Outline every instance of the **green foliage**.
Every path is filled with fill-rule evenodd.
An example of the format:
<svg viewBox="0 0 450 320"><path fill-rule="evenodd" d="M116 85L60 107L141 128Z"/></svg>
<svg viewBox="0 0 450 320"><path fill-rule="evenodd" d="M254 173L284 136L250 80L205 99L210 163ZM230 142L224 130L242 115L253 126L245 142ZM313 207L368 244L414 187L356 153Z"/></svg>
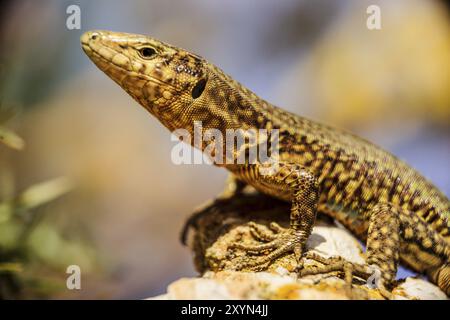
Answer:
<svg viewBox="0 0 450 320"><path fill-rule="evenodd" d="M24 143L23 139L11 131L6 128L0 126L0 142L1 142L10 147L17 150L22 150L24 147Z"/></svg>
<svg viewBox="0 0 450 320"><path fill-rule="evenodd" d="M65 270L67 266L75 263L81 266L86 272L93 268L95 257L95 252L91 245L82 238L72 239L66 236L63 229L53 221L55 216L50 203L70 192L73 188L73 183L65 177L60 177L32 185L21 192L16 192L12 171L4 161L0 161L0 299L25 298L31 298L35 297L44 298L65 289ZM20 150L24 147L24 142L19 136L4 127L0 126L0 142L13 149Z"/></svg>

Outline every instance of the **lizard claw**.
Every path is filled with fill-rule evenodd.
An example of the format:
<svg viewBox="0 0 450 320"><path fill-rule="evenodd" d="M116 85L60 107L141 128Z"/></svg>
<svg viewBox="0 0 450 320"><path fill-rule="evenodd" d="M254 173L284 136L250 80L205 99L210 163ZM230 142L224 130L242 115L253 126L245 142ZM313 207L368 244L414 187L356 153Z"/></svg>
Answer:
<svg viewBox="0 0 450 320"><path fill-rule="evenodd" d="M319 262L323 266L312 266L304 269L299 272L299 276L302 277L312 275L325 274L333 272L338 272L343 273L347 288L349 297L355 298L352 292L352 288L353 276L355 276L366 281L367 286L373 289L376 288L383 297L389 300L393 299L394 295L387 289L383 280L381 271L377 266L373 265L360 264L347 261L341 257L332 257L326 258L311 252L306 253L305 258Z"/></svg>
<svg viewBox="0 0 450 320"><path fill-rule="evenodd" d="M270 229L253 222L249 223L250 231L254 238L263 243L252 245L245 245L241 243L234 243L229 246L229 249L238 249L254 255L262 255L256 258L251 258L247 255L233 267L237 270L248 269L255 270L253 269L261 270L266 268L272 262L281 256L290 252L294 252L297 262L297 269L302 266L301 260L305 238L301 232L290 229L285 229L274 223L270 224ZM262 256L264 252L269 252L269 254Z"/></svg>

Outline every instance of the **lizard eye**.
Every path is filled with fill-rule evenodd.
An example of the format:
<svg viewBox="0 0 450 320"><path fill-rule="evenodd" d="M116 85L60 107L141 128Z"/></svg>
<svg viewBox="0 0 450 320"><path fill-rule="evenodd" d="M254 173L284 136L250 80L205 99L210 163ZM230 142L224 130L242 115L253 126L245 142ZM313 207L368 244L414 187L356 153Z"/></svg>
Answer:
<svg viewBox="0 0 450 320"><path fill-rule="evenodd" d="M145 59L149 59L153 58L156 54L157 53L155 49L151 47L144 47L140 49L139 48L139 53L141 57Z"/></svg>
<svg viewBox="0 0 450 320"><path fill-rule="evenodd" d="M206 85L206 79L200 79L193 88L192 91L192 98L195 99L199 97L200 97L204 90Z"/></svg>

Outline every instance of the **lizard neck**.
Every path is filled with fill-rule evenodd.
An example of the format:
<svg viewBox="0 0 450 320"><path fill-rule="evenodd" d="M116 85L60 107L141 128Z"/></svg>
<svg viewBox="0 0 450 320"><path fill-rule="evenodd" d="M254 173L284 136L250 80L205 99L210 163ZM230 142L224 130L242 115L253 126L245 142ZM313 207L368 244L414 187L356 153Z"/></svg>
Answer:
<svg viewBox="0 0 450 320"><path fill-rule="evenodd" d="M227 129L265 129L270 130L274 128L279 128L285 123L283 114L288 114L287 112L274 106L266 101L260 98L250 90L226 74L217 67L210 65L209 67L210 71L207 89L204 94L209 116L201 120L205 128L213 128L218 129L223 132Z"/></svg>

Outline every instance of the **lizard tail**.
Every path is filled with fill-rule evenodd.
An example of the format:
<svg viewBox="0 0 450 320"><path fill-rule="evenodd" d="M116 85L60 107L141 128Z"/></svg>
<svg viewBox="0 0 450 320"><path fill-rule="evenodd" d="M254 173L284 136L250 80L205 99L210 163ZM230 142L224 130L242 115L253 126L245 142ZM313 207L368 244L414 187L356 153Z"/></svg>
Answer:
<svg viewBox="0 0 450 320"><path fill-rule="evenodd" d="M433 283L437 284L438 287L450 297L450 264L449 262L437 268L436 268L429 271L428 274L430 278Z"/></svg>

